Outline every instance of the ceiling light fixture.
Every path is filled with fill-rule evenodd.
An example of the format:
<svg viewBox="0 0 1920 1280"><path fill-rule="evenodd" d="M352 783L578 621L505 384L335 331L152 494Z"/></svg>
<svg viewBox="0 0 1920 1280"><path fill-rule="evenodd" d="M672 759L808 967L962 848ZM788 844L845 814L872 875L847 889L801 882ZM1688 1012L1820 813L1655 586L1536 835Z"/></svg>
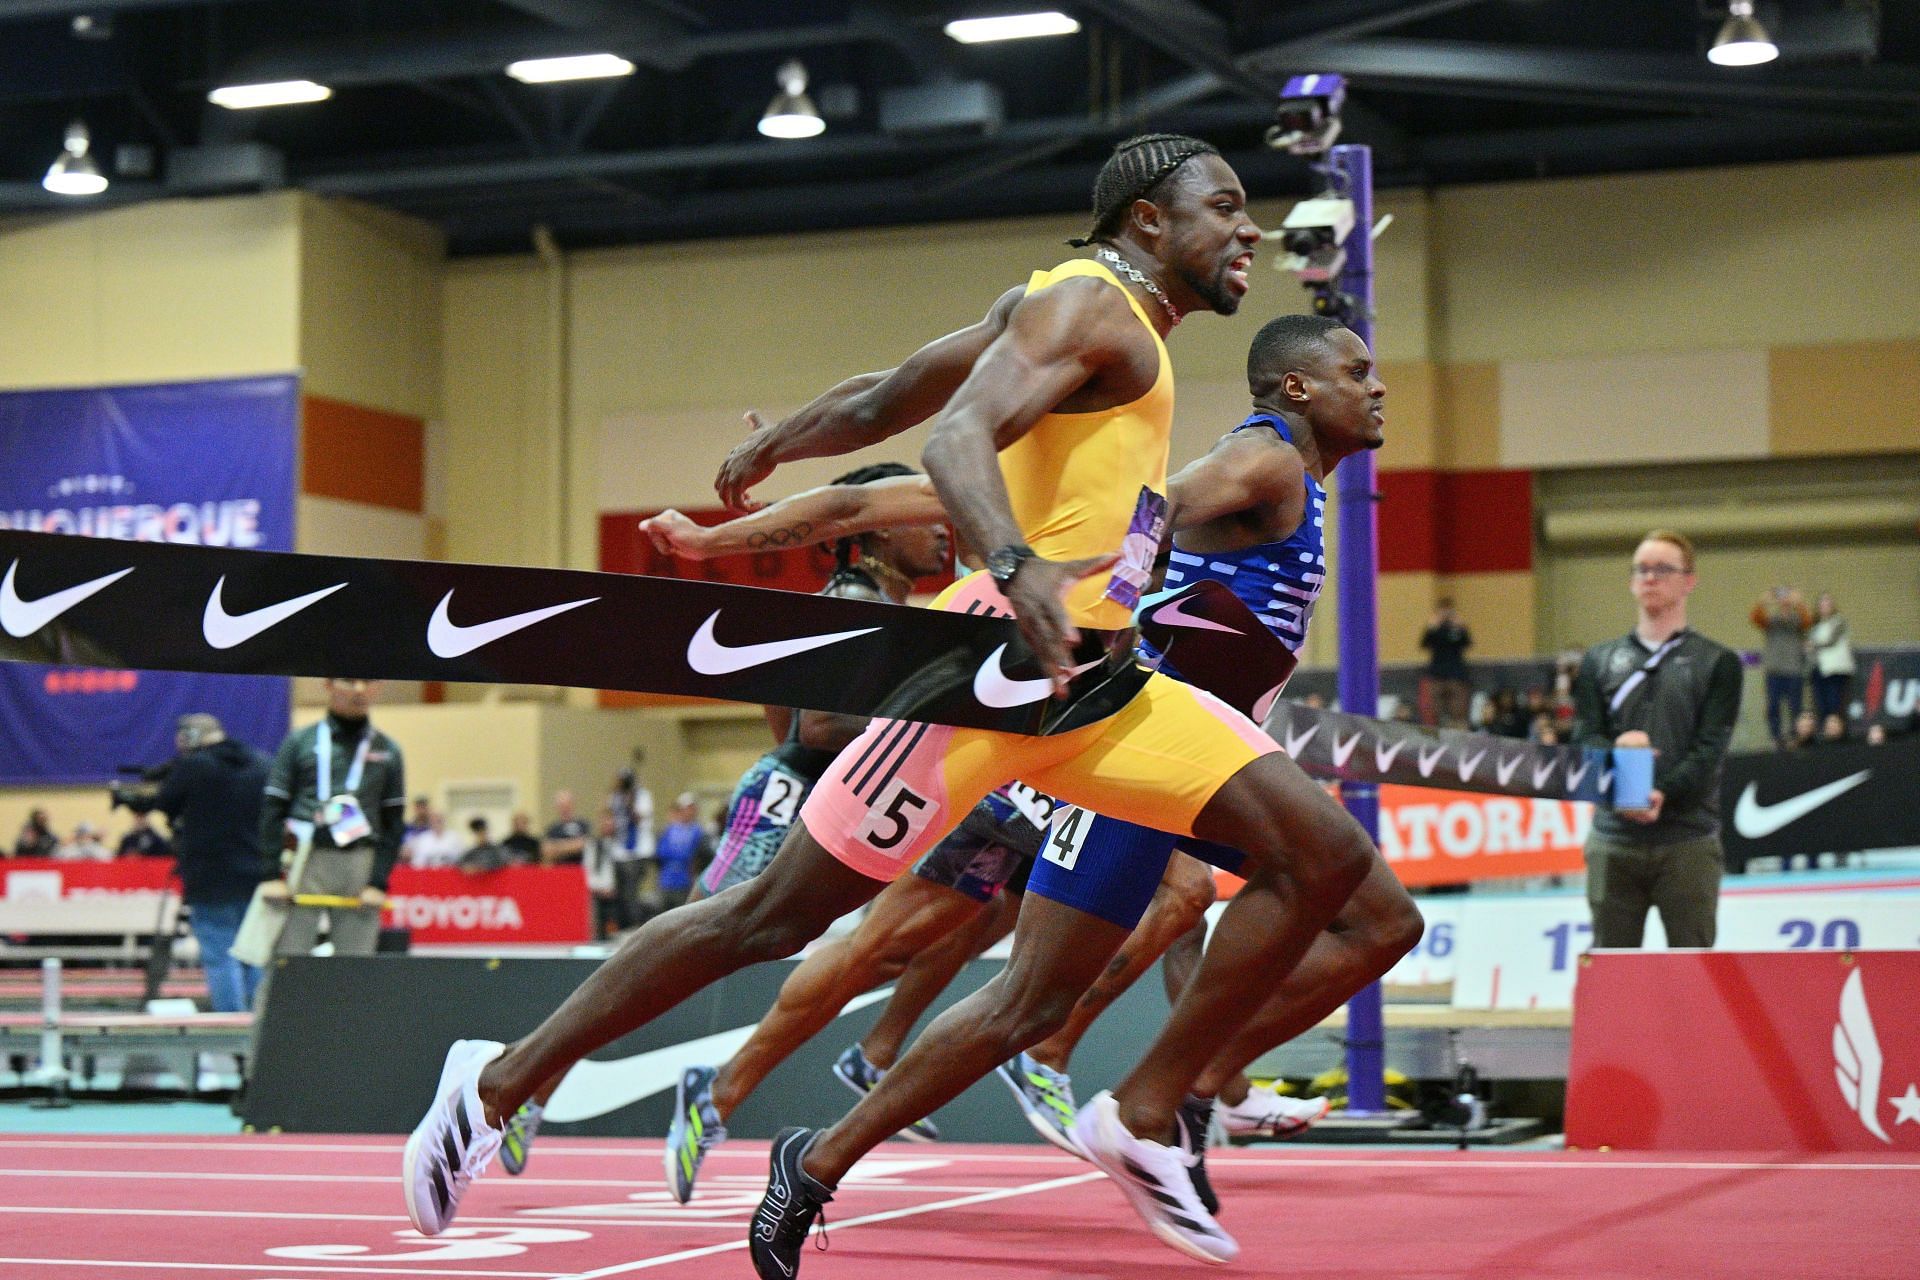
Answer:
<svg viewBox="0 0 1920 1280"><path fill-rule="evenodd" d="M1074 34L1080 30L1080 24L1067 14L1056 11L1040 12L956 20L946 24L944 33L958 42L970 44L1028 38Z"/></svg>
<svg viewBox="0 0 1920 1280"><path fill-rule="evenodd" d="M505 69L507 75L523 83L534 84L626 76L634 72L635 64L620 56L605 52L521 60L509 64Z"/></svg>
<svg viewBox="0 0 1920 1280"><path fill-rule="evenodd" d="M332 96L332 90L327 86L308 80L286 81L224 86L210 90L208 100L213 104L232 110L246 110L324 101Z"/></svg>
<svg viewBox="0 0 1920 1280"><path fill-rule="evenodd" d="M1752 0L1729 0L1729 15L1721 27L1707 55L1709 60L1719 66L1738 67L1759 65L1773 61L1779 56L1779 49L1763 25L1755 18Z"/></svg>
<svg viewBox="0 0 1920 1280"><path fill-rule="evenodd" d="M90 153L90 134L84 122L76 121L68 126L65 136L63 153L52 163L43 180L44 189L62 196L90 196L102 193L110 185Z"/></svg>
<svg viewBox="0 0 1920 1280"><path fill-rule="evenodd" d="M782 89L773 98L758 125L759 132L766 137L786 140L816 137L824 131L825 124L811 98L806 94L807 74L805 66L796 59L785 62L775 75Z"/></svg>

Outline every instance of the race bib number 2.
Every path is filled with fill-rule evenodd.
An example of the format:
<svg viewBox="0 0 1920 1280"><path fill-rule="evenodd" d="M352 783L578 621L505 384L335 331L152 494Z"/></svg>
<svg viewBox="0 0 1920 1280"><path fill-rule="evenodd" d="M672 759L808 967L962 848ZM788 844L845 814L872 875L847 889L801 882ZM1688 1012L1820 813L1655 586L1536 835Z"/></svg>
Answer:
<svg viewBox="0 0 1920 1280"><path fill-rule="evenodd" d="M805 784L799 779L778 769L773 769L767 775L760 798L759 812L766 821L782 827L790 826L795 819L806 790Z"/></svg>

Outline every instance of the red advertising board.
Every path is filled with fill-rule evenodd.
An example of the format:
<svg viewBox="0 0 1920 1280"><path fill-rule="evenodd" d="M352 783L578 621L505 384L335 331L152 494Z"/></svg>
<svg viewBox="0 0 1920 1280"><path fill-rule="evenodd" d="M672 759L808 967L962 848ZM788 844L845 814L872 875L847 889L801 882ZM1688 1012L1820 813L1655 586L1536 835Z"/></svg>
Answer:
<svg viewBox="0 0 1920 1280"><path fill-rule="evenodd" d="M1653 1150L1735 1150L1920 1153L1920 951L1600 952L1583 957L1576 988L1566 1119L1568 1145Z"/></svg>
<svg viewBox="0 0 1920 1280"><path fill-rule="evenodd" d="M582 870L578 867L514 867L474 876L450 868L422 869L400 866L392 873L386 925L410 929L414 943L578 943L590 939L590 906ZM172 860L157 858L129 858L106 862L15 859L0 863L0 898L72 897L163 889L172 882Z"/></svg>
<svg viewBox="0 0 1920 1280"><path fill-rule="evenodd" d="M1584 866L1582 848L1591 823L1591 806L1583 802L1449 791L1384 783L1380 788L1380 848L1403 883L1414 886L1462 883L1480 879L1579 872Z"/></svg>

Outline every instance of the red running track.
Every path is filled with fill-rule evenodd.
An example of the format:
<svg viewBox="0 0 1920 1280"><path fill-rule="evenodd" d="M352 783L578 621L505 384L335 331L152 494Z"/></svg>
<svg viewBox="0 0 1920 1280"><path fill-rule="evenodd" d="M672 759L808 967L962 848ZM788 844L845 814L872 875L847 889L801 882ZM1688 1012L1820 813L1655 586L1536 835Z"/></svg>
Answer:
<svg viewBox="0 0 1920 1280"><path fill-rule="evenodd" d="M407 1228L398 1182L399 1140L355 1137L21 1137L0 1137L0 1276L7 1280L114 1277L143 1280L322 1280L353 1275L551 1280L659 1272L665 1277L750 1277L743 1230L765 1182L764 1143L730 1143L710 1157L699 1197L689 1207L671 1205L662 1181L659 1144L547 1137L521 1179L493 1170L469 1193L454 1229L428 1241ZM1722 1158L1560 1153L1313 1151L1252 1147L1212 1157L1226 1224L1243 1243L1242 1260L1213 1274L1383 1280L1677 1277L1693 1280L1912 1280L1920 1275L1920 1163L1908 1158ZM1135 1280L1209 1271L1154 1242L1096 1172L1046 1147L887 1146L855 1172L830 1208L831 1250L805 1255L806 1280L894 1280L903 1275L980 1280L1067 1276Z"/></svg>

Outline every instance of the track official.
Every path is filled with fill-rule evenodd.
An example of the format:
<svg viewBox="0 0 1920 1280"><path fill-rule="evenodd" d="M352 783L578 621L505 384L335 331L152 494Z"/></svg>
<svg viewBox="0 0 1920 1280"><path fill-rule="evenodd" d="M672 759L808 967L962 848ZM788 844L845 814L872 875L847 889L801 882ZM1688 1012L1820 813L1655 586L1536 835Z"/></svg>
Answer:
<svg viewBox="0 0 1920 1280"><path fill-rule="evenodd" d="M271 880L265 891L270 896L286 896L288 875L296 875L294 894L359 898L365 910L330 910L329 930L336 954L370 954L374 951L388 882L404 833L405 784L403 756L397 744L370 724L369 713L380 682L337 678L327 680L328 713L318 724L291 733L279 747L265 790L261 813L260 850ZM295 906L276 949L279 955L304 954L315 944L322 912Z"/></svg>

